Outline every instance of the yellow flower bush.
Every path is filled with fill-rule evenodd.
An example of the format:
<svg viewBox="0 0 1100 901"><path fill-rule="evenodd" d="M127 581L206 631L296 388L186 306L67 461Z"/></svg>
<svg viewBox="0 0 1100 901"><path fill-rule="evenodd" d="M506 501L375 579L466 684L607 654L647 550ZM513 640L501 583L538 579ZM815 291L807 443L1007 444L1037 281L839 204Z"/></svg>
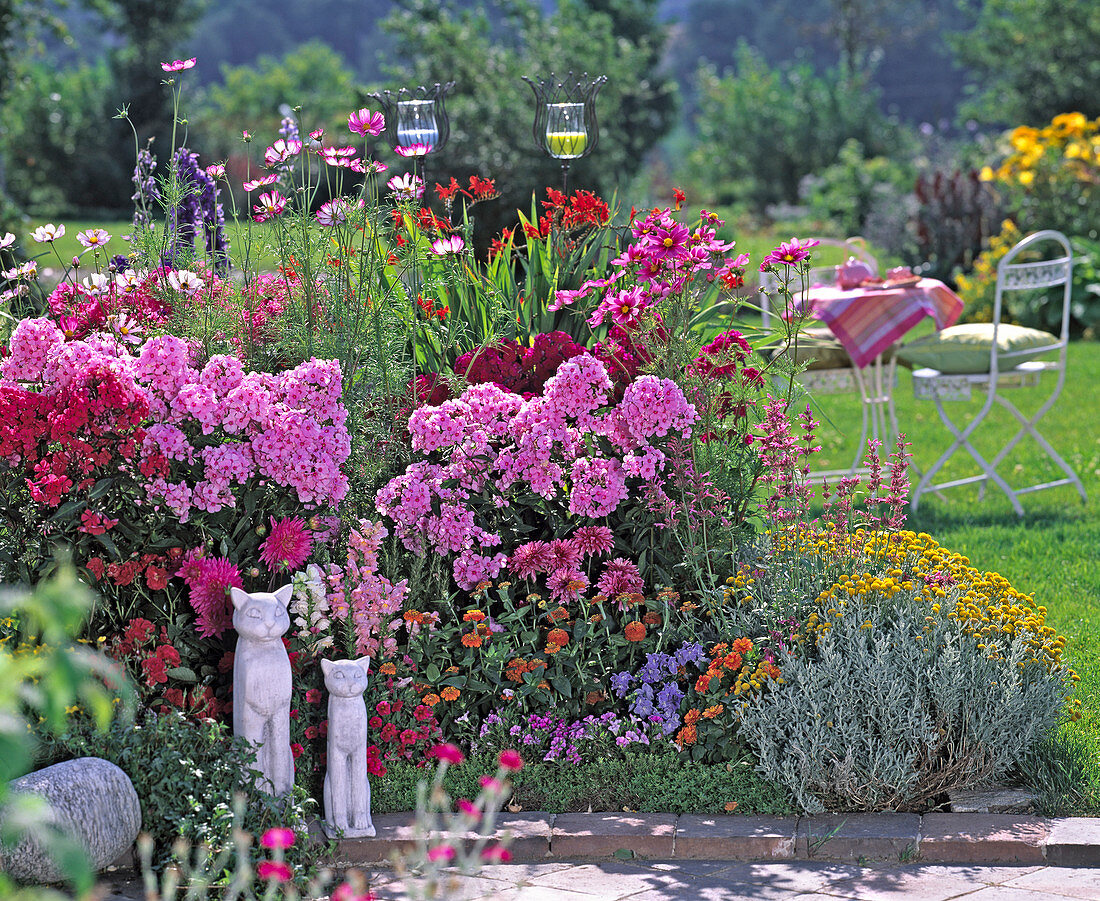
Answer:
<svg viewBox="0 0 1100 901"><path fill-rule="evenodd" d="M970 273L957 275L956 281L958 294L965 304L961 320L965 322L987 322L992 321L998 264L1011 248L1022 239L1023 234L1018 226L1011 220L1002 221L1002 231L990 239L989 247L978 256ZM1010 312L1006 311L1003 321L1013 321Z"/></svg>

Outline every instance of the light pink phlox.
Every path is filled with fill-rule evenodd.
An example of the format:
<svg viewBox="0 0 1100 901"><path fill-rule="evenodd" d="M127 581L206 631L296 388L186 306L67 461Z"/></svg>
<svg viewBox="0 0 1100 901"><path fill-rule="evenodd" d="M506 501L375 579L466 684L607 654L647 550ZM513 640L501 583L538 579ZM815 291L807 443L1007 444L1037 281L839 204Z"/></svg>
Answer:
<svg viewBox="0 0 1100 901"><path fill-rule="evenodd" d="M225 398L230 391L240 385L244 375L242 363L237 357L226 355L213 355L199 375L199 383L211 389L218 398Z"/></svg>
<svg viewBox="0 0 1100 901"><path fill-rule="evenodd" d="M187 416L194 418L201 427L203 434L211 434L222 422L222 406L216 394L212 388L196 382L182 386L170 405L172 410L170 420L181 421Z"/></svg>
<svg viewBox="0 0 1100 901"><path fill-rule="evenodd" d="M660 449L649 446L645 446L625 455L623 459L623 469L629 475L640 477L646 481L651 481L657 477L664 464L666 456Z"/></svg>
<svg viewBox="0 0 1100 901"><path fill-rule="evenodd" d="M574 514L595 518L607 516L617 508L620 503L628 498L625 474L618 459L581 458L574 462L571 471L572 488L569 499L569 511Z"/></svg>
<svg viewBox="0 0 1100 901"><path fill-rule="evenodd" d="M158 450L166 457L173 460L190 463L194 462L194 449L184 432L175 426L163 423L153 423L148 426L143 443L143 450L148 454Z"/></svg>
<svg viewBox="0 0 1100 901"><path fill-rule="evenodd" d="M9 344L9 356L0 363L0 378L10 381L31 382L41 381L49 349L64 343L64 335L50 319L42 318L21 320L16 327Z"/></svg>
<svg viewBox="0 0 1100 901"><path fill-rule="evenodd" d="M490 557L471 550L464 550L454 560L452 569L456 583L464 590L469 591L473 589L481 582L496 578L507 561L507 556L501 552Z"/></svg>

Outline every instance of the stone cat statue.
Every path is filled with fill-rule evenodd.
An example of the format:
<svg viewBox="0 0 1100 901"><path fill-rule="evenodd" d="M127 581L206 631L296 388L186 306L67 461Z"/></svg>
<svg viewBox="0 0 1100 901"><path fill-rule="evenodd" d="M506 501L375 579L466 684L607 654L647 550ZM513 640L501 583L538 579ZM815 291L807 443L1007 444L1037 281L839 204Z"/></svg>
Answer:
<svg viewBox="0 0 1100 901"><path fill-rule="evenodd" d="M367 686L370 657L362 657L357 660L321 661L324 680L329 693L328 719L327 767L323 787L323 797L325 814L324 831L332 838L340 831L348 838L371 837L377 834L370 813L371 799L367 768L367 714L363 693Z"/></svg>
<svg viewBox="0 0 1100 901"><path fill-rule="evenodd" d="M294 586L286 585L273 593L261 592L250 594L236 587L230 588L234 610L232 622L239 636L234 659L233 682L233 734L246 738L257 750L257 768L263 775L262 786L276 796L288 795L295 781L290 739L291 666L282 638L290 624L288 606Z"/></svg>

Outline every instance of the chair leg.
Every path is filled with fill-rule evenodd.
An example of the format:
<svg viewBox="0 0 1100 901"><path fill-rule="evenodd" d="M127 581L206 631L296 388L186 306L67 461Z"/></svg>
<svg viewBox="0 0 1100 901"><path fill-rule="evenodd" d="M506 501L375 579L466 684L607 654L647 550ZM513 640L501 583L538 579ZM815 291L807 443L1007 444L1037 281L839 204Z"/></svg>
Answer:
<svg viewBox="0 0 1100 901"><path fill-rule="evenodd" d="M1005 398L998 396L997 401L1012 413L1021 425L1020 429L991 462L992 467L998 466L1026 435L1030 435L1048 456L1063 472L1067 477L1065 482L1074 486L1083 502L1087 502L1087 494L1078 475L1054 449L1035 427L1050 405L1044 405L1030 420Z"/></svg>

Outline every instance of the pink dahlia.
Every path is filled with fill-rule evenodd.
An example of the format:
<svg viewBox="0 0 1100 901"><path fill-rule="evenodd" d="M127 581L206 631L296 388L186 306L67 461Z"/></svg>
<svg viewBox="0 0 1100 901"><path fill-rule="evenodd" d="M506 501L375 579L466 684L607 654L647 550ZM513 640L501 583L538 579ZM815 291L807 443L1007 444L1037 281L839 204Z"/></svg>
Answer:
<svg viewBox="0 0 1100 901"><path fill-rule="evenodd" d="M608 563L597 584L598 589L604 594L612 598L618 595L640 592L644 589L644 582L639 573L637 566L632 562L624 558L615 558Z"/></svg>
<svg viewBox="0 0 1100 901"><path fill-rule="evenodd" d="M232 620L229 587L244 588L238 568L226 558L204 558L197 561L197 573L190 583L190 602L197 615L196 628L202 637L218 637L230 627Z"/></svg>
<svg viewBox="0 0 1100 901"><path fill-rule="evenodd" d="M532 541L519 546L513 552L508 561L508 567L517 578L524 579L529 579L549 568L551 559L548 543L541 541Z"/></svg>
<svg viewBox="0 0 1100 901"><path fill-rule="evenodd" d="M609 552L614 546L613 534L610 528L603 526L585 526L577 529L571 539L575 546L580 550L583 555L588 556Z"/></svg>
<svg viewBox="0 0 1100 901"><path fill-rule="evenodd" d="M277 521L271 516L271 532L261 547L260 558L271 571L295 571L309 558L313 545L313 535L300 517L286 518Z"/></svg>
<svg viewBox="0 0 1100 901"><path fill-rule="evenodd" d="M551 572L559 570L573 570L577 568L581 561L582 552L574 540L570 539L556 539L551 541L549 546L550 564L548 568Z"/></svg>

